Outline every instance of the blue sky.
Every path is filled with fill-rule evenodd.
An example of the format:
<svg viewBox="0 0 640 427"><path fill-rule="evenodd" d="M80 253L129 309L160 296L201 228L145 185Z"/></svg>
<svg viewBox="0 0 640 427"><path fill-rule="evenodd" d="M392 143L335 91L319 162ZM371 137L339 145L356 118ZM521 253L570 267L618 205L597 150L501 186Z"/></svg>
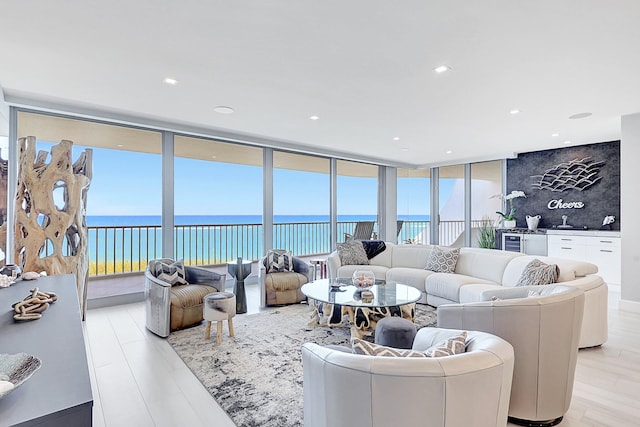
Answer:
<svg viewBox="0 0 640 427"><path fill-rule="evenodd" d="M175 215L260 215L262 211L262 168L258 167L181 158L176 158L174 163ZM87 214L91 216L104 215L160 215L162 195L161 180L161 156L127 151L93 148L93 179L88 193ZM276 169L274 173L274 215L329 215L329 175L325 174ZM376 215L377 180L373 178L362 178L338 176L338 215ZM428 178L406 178L398 187L398 215L429 215ZM453 180L446 180L441 187L441 201L447 198L453 185ZM37 149L49 151L52 144L38 142ZM74 146L73 162L85 147Z"/></svg>

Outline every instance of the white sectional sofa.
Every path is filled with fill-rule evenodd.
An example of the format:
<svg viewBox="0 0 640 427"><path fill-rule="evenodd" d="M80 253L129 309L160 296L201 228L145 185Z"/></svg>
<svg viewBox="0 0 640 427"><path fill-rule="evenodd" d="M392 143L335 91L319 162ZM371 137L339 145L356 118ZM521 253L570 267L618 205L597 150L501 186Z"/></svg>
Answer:
<svg viewBox="0 0 640 427"><path fill-rule="evenodd" d="M607 284L597 274L597 265L586 262L540 256L531 256L513 252L475 248L461 248L454 273L440 273L424 269L433 245L402 245L386 242L386 250L369 260L370 265L342 265L337 251L332 252L327 259L329 278L350 278L356 269L367 269L373 271L377 278L394 281L415 287L423 293L420 303L425 303L436 307L447 303L465 303L491 300L498 290L515 286L525 267L531 260L538 259L545 263L558 265L559 271L558 283L582 289L585 294L584 315L579 347L583 348L601 345L607 340L608 332L607 314L608 298ZM513 291L519 294L522 290L522 286Z"/></svg>

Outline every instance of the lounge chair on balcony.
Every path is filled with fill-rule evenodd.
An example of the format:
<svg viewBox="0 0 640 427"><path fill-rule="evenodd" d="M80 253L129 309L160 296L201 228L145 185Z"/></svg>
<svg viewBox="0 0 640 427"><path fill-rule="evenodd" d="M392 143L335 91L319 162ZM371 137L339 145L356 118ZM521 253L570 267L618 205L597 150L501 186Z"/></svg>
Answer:
<svg viewBox="0 0 640 427"><path fill-rule="evenodd" d="M344 241L353 240L370 240L372 236L375 223L375 221L360 221L356 223L356 225L353 234L344 233Z"/></svg>
<svg viewBox="0 0 640 427"><path fill-rule="evenodd" d="M398 220L397 223L397 231L396 236L399 237L399 235L402 229L404 222L404 220Z"/></svg>
<svg viewBox="0 0 640 427"><path fill-rule="evenodd" d="M399 237L399 235L403 226L404 222L403 220L398 220L397 223L397 231L396 236ZM375 231L372 235L372 239L374 240L378 240L378 233L376 232Z"/></svg>

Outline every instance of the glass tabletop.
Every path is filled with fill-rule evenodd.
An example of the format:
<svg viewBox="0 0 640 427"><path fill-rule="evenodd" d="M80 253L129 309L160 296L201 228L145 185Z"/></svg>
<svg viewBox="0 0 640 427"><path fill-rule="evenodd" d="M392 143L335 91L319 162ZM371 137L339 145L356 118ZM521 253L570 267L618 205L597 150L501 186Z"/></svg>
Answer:
<svg viewBox="0 0 640 427"><path fill-rule="evenodd" d="M382 280L376 279L376 283L370 289L373 294L373 300L370 302L362 302L361 290L351 284L351 279L339 279L330 281L329 279L320 279L302 286L301 291L309 298L326 303L336 304L348 306L377 307L385 307L398 306L413 303L417 301L421 298L421 292L417 289L410 286L394 282L386 282Z"/></svg>

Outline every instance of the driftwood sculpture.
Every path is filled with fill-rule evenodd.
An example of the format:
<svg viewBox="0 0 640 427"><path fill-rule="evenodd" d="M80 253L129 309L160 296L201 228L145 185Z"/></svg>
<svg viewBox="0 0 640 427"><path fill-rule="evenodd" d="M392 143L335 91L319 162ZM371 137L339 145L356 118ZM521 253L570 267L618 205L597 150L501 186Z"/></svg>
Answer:
<svg viewBox="0 0 640 427"><path fill-rule="evenodd" d="M48 152L42 151L38 152L37 159L35 153L36 137L25 137L18 140L19 156L19 163L16 202L15 243L16 259L25 271L45 272L49 275L66 274L75 274L82 317L85 318L89 259L88 252L86 218L86 198L92 175L92 150L88 149L82 152L75 163L71 163L73 142L64 140L51 148L51 160L47 163Z"/></svg>

